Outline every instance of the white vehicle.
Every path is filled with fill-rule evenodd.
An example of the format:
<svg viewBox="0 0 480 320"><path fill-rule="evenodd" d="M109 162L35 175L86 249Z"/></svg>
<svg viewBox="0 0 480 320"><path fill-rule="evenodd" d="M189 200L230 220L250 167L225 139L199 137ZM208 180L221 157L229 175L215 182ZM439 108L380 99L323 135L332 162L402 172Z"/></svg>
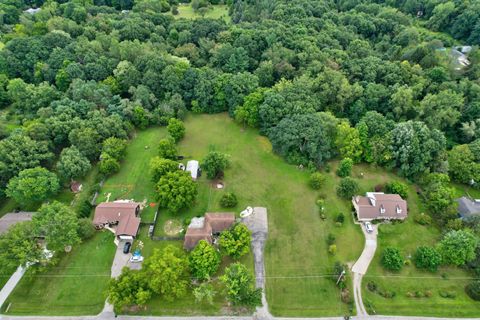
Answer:
<svg viewBox="0 0 480 320"><path fill-rule="evenodd" d="M137 262L143 262L144 259L143 256L134 255L130 258L130 262L134 263Z"/></svg>
<svg viewBox="0 0 480 320"><path fill-rule="evenodd" d="M368 233L372 233L373 231L373 227L371 223L369 222L365 222L365 227Z"/></svg>

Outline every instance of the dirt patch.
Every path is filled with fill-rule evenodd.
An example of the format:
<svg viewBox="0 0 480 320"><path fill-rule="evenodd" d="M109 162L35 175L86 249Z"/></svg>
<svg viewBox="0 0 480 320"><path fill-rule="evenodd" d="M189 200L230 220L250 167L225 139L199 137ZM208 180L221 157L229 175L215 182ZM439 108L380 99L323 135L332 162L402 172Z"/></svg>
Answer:
<svg viewBox="0 0 480 320"><path fill-rule="evenodd" d="M225 182L220 179L214 179L211 183L211 187L214 189L220 190L225 189Z"/></svg>
<svg viewBox="0 0 480 320"><path fill-rule="evenodd" d="M183 227L181 222L179 220L171 219L172 220L167 220L164 225L164 230L165 234L169 236L173 236L179 234L181 231Z"/></svg>

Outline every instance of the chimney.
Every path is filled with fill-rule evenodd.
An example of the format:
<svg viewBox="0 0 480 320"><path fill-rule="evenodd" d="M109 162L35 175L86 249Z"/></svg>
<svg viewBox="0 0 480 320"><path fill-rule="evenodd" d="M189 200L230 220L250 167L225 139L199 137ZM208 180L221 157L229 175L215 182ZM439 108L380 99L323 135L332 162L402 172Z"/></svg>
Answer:
<svg viewBox="0 0 480 320"><path fill-rule="evenodd" d="M402 212L402 210L398 204L396 207L396 212L397 214L401 214Z"/></svg>
<svg viewBox="0 0 480 320"><path fill-rule="evenodd" d="M383 205L383 203L380 208L380 214L385 214L385 209Z"/></svg>

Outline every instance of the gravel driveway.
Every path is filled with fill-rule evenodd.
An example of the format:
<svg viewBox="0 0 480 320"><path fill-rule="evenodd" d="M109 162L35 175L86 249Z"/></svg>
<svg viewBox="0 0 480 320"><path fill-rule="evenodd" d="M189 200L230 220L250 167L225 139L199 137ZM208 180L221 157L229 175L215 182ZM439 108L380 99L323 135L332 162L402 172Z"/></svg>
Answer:
<svg viewBox="0 0 480 320"><path fill-rule="evenodd" d="M368 316L362 300L362 288L361 284L363 275L367 272L369 265L374 257L377 245L378 225L372 225L373 229L373 232L369 233L366 230L364 224L359 224L365 236L365 246L360 257L352 267L353 277L353 283L354 297L357 314L357 316L362 317Z"/></svg>

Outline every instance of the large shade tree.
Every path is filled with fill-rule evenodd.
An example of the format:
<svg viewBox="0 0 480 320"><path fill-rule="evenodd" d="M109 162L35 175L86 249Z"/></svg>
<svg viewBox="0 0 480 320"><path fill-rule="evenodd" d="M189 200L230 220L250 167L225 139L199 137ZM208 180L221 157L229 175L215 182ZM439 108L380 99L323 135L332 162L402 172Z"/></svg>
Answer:
<svg viewBox="0 0 480 320"><path fill-rule="evenodd" d="M38 235L44 237L48 249L56 251L66 250L81 242L78 233L78 219L75 212L68 206L56 201L49 204L45 204L39 209L37 214L33 218L33 225Z"/></svg>
<svg viewBox="0 0 480 320"><path fill-rule="evenodd" d="M161 177L156 186L157 192L157 197L161 206L167 208L173 212L177 212L192 205L196 197L198 192L196 183L192 179L188 172L177 170L179 171L169 172Z"/></svg>
<svg viewBox="0 0 480 320"><path fill-rule="evenodd" d="M53 173L42 167L38 167L30 169L26 169L20 172L19 175L11 179L8 184L6 191L7 196L22 204L38 203L47 199L59 190L59 181L55 173Z"/></svg>

